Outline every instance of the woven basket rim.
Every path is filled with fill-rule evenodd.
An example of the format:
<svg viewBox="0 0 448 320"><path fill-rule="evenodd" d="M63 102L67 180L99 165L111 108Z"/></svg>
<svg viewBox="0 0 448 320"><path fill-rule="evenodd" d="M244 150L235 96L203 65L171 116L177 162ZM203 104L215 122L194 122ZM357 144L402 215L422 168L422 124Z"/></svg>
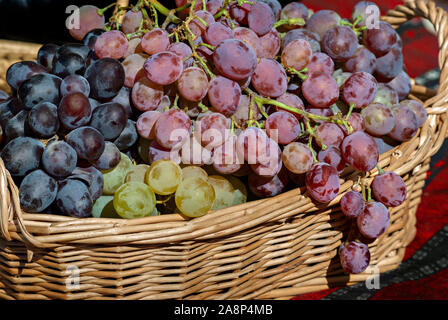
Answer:
<svg viewBox="0 0 448 320"><path fill-rule="evenodd" d="M337 204L346 191L350 190L356 182L357 173L348 168L340 180L341 184L340 192L337 198L326 204L317 204L304 194L304 188L296 188L271 198L263 199L224 209L213 211L199 218L188 220L177 214L171 214L133 219L79 218L55 215L23 213L20 207L17 187L0 158L0 183L1 205L0 230L3 237L8 240L18 240L35 247L47 248L70 244L160 244L194 240L203 241L228 236L264 223L277 222L284 223L287 219L300 214L307 214L324 209L330 210L333 205ZM434 24L437 34L440 49L439 62L441 73L439 88L436 95L425 101L424 105L428 113L428 120L414 138L380 155L379 166L400 175L416 170L417 165L432 155L440 148L448 128L447 113L448 80L447 53L448 15L443 9L436 7L433 1L426 3L422 0L407 2L390 11L381 19L392 24L395 28L414 17L418 16L426 18ZM378 173L376 168L365 175L365 180L368 184ZM414 94L425 95L425 89L413 84ZM300 206L302 211L289 211L289 206ZM38 230L41 236L34 236L32 230ZM415 95L411 98L418 99Z"/></svg>

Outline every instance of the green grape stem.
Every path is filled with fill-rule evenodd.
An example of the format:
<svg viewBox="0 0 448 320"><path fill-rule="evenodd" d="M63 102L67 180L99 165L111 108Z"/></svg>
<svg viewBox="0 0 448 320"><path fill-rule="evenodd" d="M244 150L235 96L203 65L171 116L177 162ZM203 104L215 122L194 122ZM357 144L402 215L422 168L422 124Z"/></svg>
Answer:
<svg viewBox="0 0 448 320"><path fill-rule="evenodd" d="M110 8L116 6L116 3L113 3L109 5L104 8L100 9L97 10L98 15L102 16L103 14L104 16L105 11L106 11Z"/></svg>
<svg viewBox="0 0 448 320"><path fill-rule="evenodd" d="M144 0L146 5L146 6L150 7L153 6L157 11L166 16L169 16L170 14L170 10L161 4L159 1L155 0ZM181 21L178 17L172 15L171 23L172 22L177 24L182 22Z"/></svg>
<svg viewBox="0 0 448 320"><path fill-rule="evenodd" d="M276 22L273 27L276 28L277 28L283 25L303 26L305 25L305 20L302 18L292 18L290 19L283 19Z"/></svg>
<svg viewBox="0 0 448 320"><path fill-rule="evenodd" d="M384 173L385 171L378 165L376 167L378 171L379 175L385 174Z"/></svg>
<svg viewBox="0 0 448 320"><path fill-rule="evenodd" d="M308 76L307 75L308 69L306 66L305 68L299 71L293 68L286 68L286 71L293 74L297 75L302 81L304 81L306 80Z"/></svg>

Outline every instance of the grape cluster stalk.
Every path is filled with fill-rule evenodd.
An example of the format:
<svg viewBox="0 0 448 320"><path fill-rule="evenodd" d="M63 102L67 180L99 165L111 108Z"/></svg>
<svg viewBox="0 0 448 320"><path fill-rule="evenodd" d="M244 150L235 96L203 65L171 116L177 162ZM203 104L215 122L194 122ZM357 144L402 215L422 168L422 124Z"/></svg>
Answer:
<svg viewBox="0 0 448 320"><path fill-rule="evenodd" d="M380 21L377 29L368 29L365 24L366 10L376 4L363 0L354 7L352 16L344 18L332 10L310 11L303 3L293 2L283 6L276 0L176 0L176 7L170 10L157 0L139 0L127 7L111 5L101 9L89 4L80 8L80 28L68 30L76 42L61 45L45 44L39 49L37 61L19 61L8 68L6 76L12 95L0 91L1 157L19 187L22 210L33 213L46 212L77 217L102 217L130 219L175 212L188 219L200 217L211 211L229 207L259 198L273 197L291 188L302 187L314 202L327 204L333 202L340 193L340 175L351 169L359 173L359 180L352 190L344 194L340 202L342 212L351 222L351 231L339 251L342 268L349 273L362 273L370 263L369 244L385 232L389 224L388 208L401 205L406 200L406 186L401 176L377 167L380 154L415 136L428 118L423 104L408 98L411 88L410 78L404 70L401 39L390 24ZM378 173L369 186L365 175L376 168Z"/></svg>

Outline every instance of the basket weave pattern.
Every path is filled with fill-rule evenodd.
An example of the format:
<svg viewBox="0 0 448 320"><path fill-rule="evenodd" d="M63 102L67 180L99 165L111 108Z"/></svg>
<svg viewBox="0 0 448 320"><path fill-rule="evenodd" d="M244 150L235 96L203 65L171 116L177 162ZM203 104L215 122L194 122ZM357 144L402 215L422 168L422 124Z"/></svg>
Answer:
<svg viewBox="0 0 448 320"><path fill-rule="evenodd" d="M348 285L366 280L374 269L383 272L397 268L402 260L406 247L415 236L415 215L421 196L431 156L438 151L445 137L448 125L447 80L447 13L433 4L419 0L407 3L392 10L383 19L396 27L416 16L425 17L435 25L440 49L439 62L441 70L440 86L437 95L425 101L429 119L413 139L381 155L379 164L384 170L393 171L402 176L407 186L407 199L401 206L390 209L390 226L382 236L369 246L372 255L370 267L362 274L346 276L339 265L337 251L350 226L349 220L342 214L338 205L341 196L353 186L358 176L356 172L347 172L341 179L341 194L328 205L317 205L300 189L289 191L273 198L260 200L213 212L200 218L188 221L176 214L130 220L95 218L82 219L46 214L31 214L21 211L17 188L0 158L0 298L9 299L288 299L298 294L320 290L337 285ZM8 65L19 60L34 59L38 46L20 45L2 40L0 44L0 73L3 78ZM70 289L66 285L74 266L80 273L79 288ZM376 168L365 177L368 182L377 174ZM2 78L0 86L3 90L5 83Z"/></svg>

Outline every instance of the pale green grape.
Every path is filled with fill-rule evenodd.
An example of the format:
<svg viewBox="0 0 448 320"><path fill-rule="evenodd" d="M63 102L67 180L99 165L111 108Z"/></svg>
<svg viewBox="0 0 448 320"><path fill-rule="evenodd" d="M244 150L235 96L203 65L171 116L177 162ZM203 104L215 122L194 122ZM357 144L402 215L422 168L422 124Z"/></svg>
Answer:
<svg viewBox="0 0 448 320"><path fill-rule="evenodd" d="M94 203L92 209L92 216L96 218L121 218L117 213L113 205L113 196L100 196Z"/></svg>
<svg viewBox="0 0 448 320"><path fill-rule="evenodd" d="M121 159L118 165L114 168L110 170L102 171L104 181L103 194L108 195L113 195L118 188L124 183L126 175L133 166L133 164L129 157L123 153L121 153Z"/></svg>
<svg viewBox="0 0 448 320"><path fill-rule="evenodd" d="M148 184L155 193L161 195L168 195L174 193L182 180L182 171L179 165L170 160L162 159L154 162L150 167L146 174L145 179L145 183Z"/></svg>
<svg viewBox="0 0 448 320"><path fill-rule="evenodd" d="M128 219L139 218L149 216L153 213L156 205L156 198L154 193L149 186L141 182L128 182L119 187L114 196L113 203L115 209L122 218Z"/></svg>
<svg viewBox="0 0 448 320"><path fill-rule="evenodd" d="M234 189L234 198L233 205L237 205L239 204L246 203L247 201L247 195L248 195L246 186L244 184L241 180L233 176L228 176L227 179L232 185Z"/></svg>
<svg viewBox="0 0 448 320"><path fill-rule="evenodd" d="M189 217L199 217L204 215L211 210L215 199L215 194L213 186L208 182L198 177L191 177L182 181L178 187L175 194L175 202L178 209L185 215Z"/></svg>
<svg viewBox="0 0 448 320"><path fill-rule="evenodd" d="M234 202L234 189L231 183L225 178L217 175L213 175L208 177L208 182L212 185L215 192L215 200L212 209L215 210L226 208L232 206Z"/></svg>
<svg viewBox="0 0 448 320"><path fill-rule="evenodd" d="M149 165L143 164L139 164L132 167L127 174L125 178L125 182L129 182L134 181L145 183L145 177L146 173L150 167Z"/></svg>
<svg viewBox="0 0 448 320"><path fill-rule="evenodd" d="M204 179L206 182L208 178L208 175L206 171L200 167L196 166L187 166L183 168L182 167L182 172L183 180L184 180L191 177L198 177Z"/></svg>

